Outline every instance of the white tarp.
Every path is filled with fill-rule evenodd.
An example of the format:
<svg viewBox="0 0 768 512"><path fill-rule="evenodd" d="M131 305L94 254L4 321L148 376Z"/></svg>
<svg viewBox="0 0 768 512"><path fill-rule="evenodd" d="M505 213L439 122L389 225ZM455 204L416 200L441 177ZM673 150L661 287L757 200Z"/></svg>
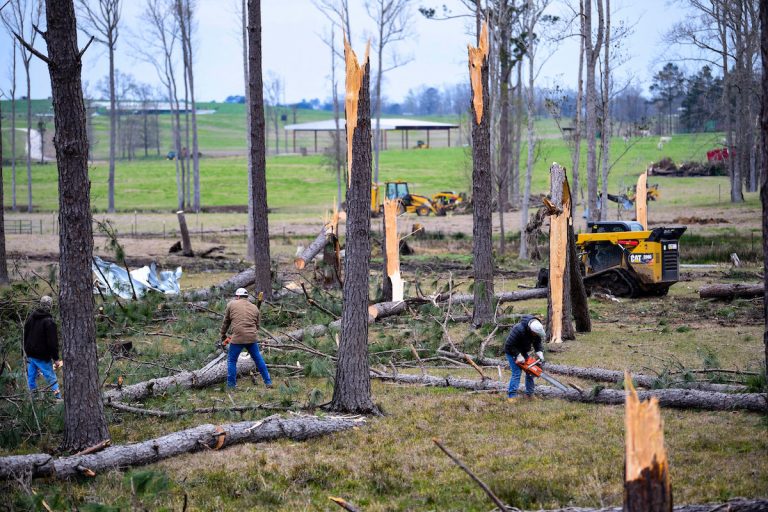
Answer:
<svg viewBox="0 0 768 512"><path fill-rule="evenodd" d="M162 271L158 273L155 263L131 271L129 276L125 269L117 264L105 261L95 256L92 265L94 277L94 294L100 293L107 295L115 294L122 298L128 299L132 298L131 282L138 298L142 297L150 290L169 295L180 294L179 280L182 275L182 267L177 267L176 271Z"/></svg>

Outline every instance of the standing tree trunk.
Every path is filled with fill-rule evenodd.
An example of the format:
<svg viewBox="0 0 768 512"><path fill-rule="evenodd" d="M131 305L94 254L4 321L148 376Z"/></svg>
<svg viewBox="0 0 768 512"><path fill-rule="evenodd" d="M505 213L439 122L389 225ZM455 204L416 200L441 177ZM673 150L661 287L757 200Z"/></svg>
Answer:
<svg viewBox="0 0 768 512"><path fill-rule="evenodd" d="M500 21L499 32L500 87L499 152L498 177L498 204L500 235L500 243L499 250L502 256L505 252L505 232L504 217L509 199L509 191L510 143L509 84L511 73L512 61L510 51L509 23L510 17L506 0L499 6L503 15Z"/></svg>
<svg viewBox="0 0 768 512"><path fill-rule="evenodd" d="M4 201L3 178L3 149L2 138L0 135L0 284L5 284L9 282L9 278L7 269L6 250L4 223ZM2 133L2 110L0 105L0 133Z"/></svg>
<svg viewBox="0 0 768 512"><path fill-rule="evenodd" d="M512 156L512 164L511 168L510 187L511 202L514 207L520 207L520 157L522 133L522 121L523 117L522 98L522 70L523 62L521 58L517 63L517 83L515 89L515 110L514 133Z"/></svg>
<svg viewBox="0 0 768 512"><path fill-rule="evenodd" d="M115 85L115 79L114 40L110 38L108 43L109 61L109 83L110 105L110 123L109 146L109 161L108 184L108 213L115 213L115 178L116 156L117 118L117 107Z"/></svg>
<svg viewBox="0 0 768 512"><path fill-rule="evenodd" d="M249 96L251 155L250 163L251 183L250 193L253 203L253 229L255 273L255 291L264 293L266 300L272 297L267 197L265 124L263 94L261 24L261 0L248 0L248 13L249 19L248 34L249 84L250 98Z"/></svg>
<svg viewBox="0 0 768 512"><path fill-rule="evenodd" d="M519 258L525 260L529 258L528 251L527 241L524 235L528 222L530 196L531 182L534 162L535 158L534 154L535 146L534 115L535 108L534 99L534 52L533 48L534 42L533 22L531 22L527 28L529 34L527 51L528 63L527 120L527 161L526 174L521 209L521 233ZM529 0L528 7L529 11L533 8ZM528 12L526 16L533 17L533 12Z"/></svg>
<svg viewBox="0 0 768 512"><path fill-rule="evenodd" d="M86 131L86 118L81 79L81 54L78 50L75 12L72 0L46 0L47 31L45 38L47 43L56 133L54 139L59 177L60 275L59 302L64 366L63 371L65 439L62 446L67 450L78 451L110 438L103 410L97 361L91 275L93 244L90 203L90 184L88 174L88 143Z"/></svg>
<svg viewBox="0 0 768 512"><path fill-rule="evenodd" d="M764 79L768 76L768 3L760 1L760 23L761 27L760 48L762 59L762 85L761 112L762 162L760 195L762 204L762 216L764 275L768 277L768 80ZM766 377L768 381L768 278L764 284L765 288L763 304L765 324L764 337L764 350Z"/></svg>
<svg viewBox="0 0 768 512"><path fill-rule="evenodd" d="M591 1L585 0L584 5L584 31L585 57L587 68L586 93L586 126L587 148L587 170L588 192L587 204L588 212L588 220L592 221L599 219L597 204L597 195L598 191L596 143L597 123L597 98L595 70L603 40L603 17L602 0L597 0L598 14L598 24L596 41L592 42L592 18Z"/></svg>
<svg viewBox="0 0 768 512"><path fill-rule="evenodd" d="M17 211L16 184L16 100L15 96L16 92L16 56L17 52L16 47L16 41L14 38L13 43L12 72L11 93L11 131L10 135L11 149L11 168L12 174L11 178L12 200L12 211Z"/></svg>
<svg viewBox="0 0 768 512"><path fill-rule="evenodd" d="M196 104L194 80L193 65L192 26L192 7L189 0L178 0L178 6L182 39L182 49L185 72L187 77L191 104L192 155L193 197L193 208L195 212L199 212L201 207L200 194L199 151L196 109Z"/></svg>
<svg viewBox="0 0 768 512"><path fill-rule="evenodd" d="M350 413L377 413L378 409L373 402L371 396L368 356L368 300L370 245L370 211L372 166L369 77L370 73L370 64L367 50L362 68L348 41L345 41L346 79L346 123L348 146L348 161L347 220L343 293L343 305L341 333L333 397L329 407L335 411Z"/></svg>
<svg viewBox="0 0 768 512"><path fill-rule="evenodd" d="M471 103L473 170L472 180L473 218L473 261L474 279L473 288L474 296L473 325L479 326L492 320L494 312L493 305L494 284L493 279L492 212L492 199L493 183L491 169L490 140L490 112L485 108L489 101L488 80L488 30L487 23L483 23L477 48L469 46L469 66L472 97Z"/></svg>
<svg viewBox="0 0 768 512"><path fill-rule="evenodd" d="M574 128L572 132L572 142L573 146L572 159L573 188L572 201L573 207L578 206L580 202L579 198L580 192L579 177L582 130L581 132L583 100L583 77L585 42L585 33L584 0L580 0L579 6L580 22L580 35L579 58L577 87L576 106L574 121Z"/></svg>
<svg viewBox="0 0 768 512"><path fill-rule="evenodd" d="M242 8L242 34L244 79L245 97L245 101L246 107L250 105L249 71L248 68L248 43L247 0L242 0L241 4ZM254 204L253 195L249 193L248 203L247 235L246 260L254 260L255 256L254 244L253 213ZM246 130L248 191L252 190L251 156L251 139L249 131L250 127L250 108L246 108Z"/></svg>
<svg viewBox="0 0 768 512"><path fill-rule="evenodd" d="M27 98L26 102L27 110L26 152L27 182L27 211L31 213L33 209L32 200L32 174L31 165L32 161L31 148L32 113L30 96L31 92L30 65L31 53L28 58L24 61L26 76L26 80L27 90L26 88Z"/></svg>
<svg viewBox="0 0 768 512"><path fill-rule="evenodd" d="M609 170L610 134L610 0L605 0L605 24L604 57L603 62L604 66L604 70L602 79L603 83L602 91L603 101L601 131L601 149L602 163L601 190L603 199L601 203L600 219L604 221L608 219L608 180Z"/></svg>

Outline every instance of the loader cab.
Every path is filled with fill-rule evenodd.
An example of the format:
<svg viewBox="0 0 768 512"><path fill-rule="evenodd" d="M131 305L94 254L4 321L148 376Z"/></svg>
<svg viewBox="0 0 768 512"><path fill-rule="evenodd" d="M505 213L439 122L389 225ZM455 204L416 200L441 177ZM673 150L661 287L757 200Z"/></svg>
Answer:
<svg viewBox="0 0 768 512"><path fill-rule="evenodd" d="M390 200L399 199L404 202L409 195L409 188L407 182L386 182L386 198Z"/></svg>
<svg viewBox="0 0 768 512"><path fill-rule="evenodd" d="M639 222L633 221L601 221L597 222L588 222L587 227L591 233L611 233L622 232L645 231L644 227Z"/></svg>

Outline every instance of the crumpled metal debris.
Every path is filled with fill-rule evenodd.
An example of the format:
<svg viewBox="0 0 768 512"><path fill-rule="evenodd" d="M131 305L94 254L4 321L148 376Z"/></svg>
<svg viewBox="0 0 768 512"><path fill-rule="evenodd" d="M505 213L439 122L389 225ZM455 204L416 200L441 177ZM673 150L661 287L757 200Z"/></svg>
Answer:
<svg viewBox="0 0 768 512"><path fill-rule="evenodd" d="M94 294L100 293L104 295L110 295L114 294L122 298L129 299L133 297L131 283L132 282L137 298L143 297L149 290L169 295L175 295L180 294L179 280L182 275L182 267L177 267L175 271L158 271L155 263L131 271L129 281L129 275L124 268L117 264L105 261L94 256L92 266L94 277Z"/></svg>

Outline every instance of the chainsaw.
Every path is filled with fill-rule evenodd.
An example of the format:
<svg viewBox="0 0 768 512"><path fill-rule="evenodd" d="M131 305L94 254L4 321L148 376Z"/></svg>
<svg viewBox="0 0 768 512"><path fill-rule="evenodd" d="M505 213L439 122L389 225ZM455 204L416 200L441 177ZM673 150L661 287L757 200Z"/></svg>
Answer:
<svg viewBox="0 0 768 512"><path fill-rule="evenodd" d="M543 370L541 366L542 360L532 357L527 357L523 363L517 362L516 363L524 372L534 377L538 377L542 378L546 381L562 391L569 391L569 388L545 372Z"/></svg>

